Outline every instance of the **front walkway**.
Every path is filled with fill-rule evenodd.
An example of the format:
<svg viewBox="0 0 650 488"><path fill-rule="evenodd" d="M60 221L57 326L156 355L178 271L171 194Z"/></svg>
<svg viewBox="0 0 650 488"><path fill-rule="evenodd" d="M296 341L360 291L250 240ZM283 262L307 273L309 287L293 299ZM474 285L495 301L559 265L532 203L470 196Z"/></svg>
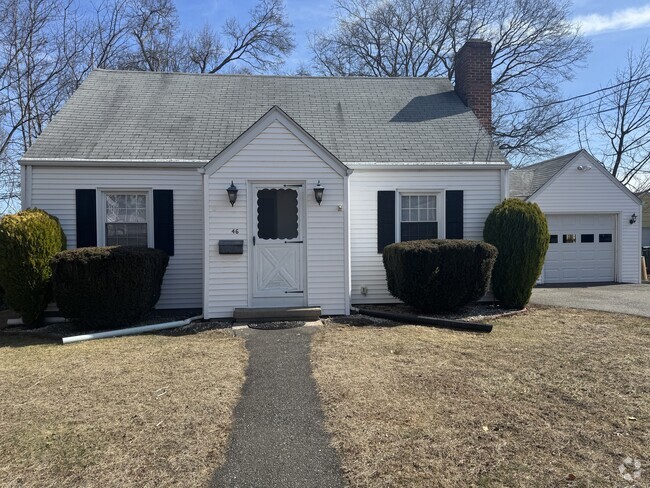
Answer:
<svg viewBox="0 0 650 488"><path fill-rule="evenodd" d="M311 336L316 329L312 326L281 330L262 330L242 329L237 333L245 338L250 357L241 399L235 410L235 420L226 463L214 476L211 487L343 487L342 476L337 456L329 444L330 438L323 428L324 419L315 382L311 374L310 355Z"/></svg>
<svg viewBox="0 0 650 488"><path fill-rule="evenodd" d="M601 285L595 284L560 286L541 286L534 288L530 302L536 304L563 307L569 307L629 314L650 317L650 284L609 284Z"/></svg>

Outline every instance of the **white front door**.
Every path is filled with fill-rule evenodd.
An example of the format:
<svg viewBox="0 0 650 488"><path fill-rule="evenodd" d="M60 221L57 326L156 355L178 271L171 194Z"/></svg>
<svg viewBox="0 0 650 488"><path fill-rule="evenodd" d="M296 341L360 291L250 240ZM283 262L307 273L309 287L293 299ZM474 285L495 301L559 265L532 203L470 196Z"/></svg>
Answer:
<svg viewBox="0 0 650 488"><path fill-rule="evenodd" d="M305 280L305 254L303 214L304 186L296 184L275 184L254 184L252 188L252 251L252 290L253 306L275 307L302 306L306 304Z"/></svg>
<svg viewBox="0 0 650 488"><path fill-rule="evenodd" d="M616 217L612 214L576 214L572 215L547 215L550 237L550 242L544 265L544 283L601 282L614 282L615 275Z"/></svg>

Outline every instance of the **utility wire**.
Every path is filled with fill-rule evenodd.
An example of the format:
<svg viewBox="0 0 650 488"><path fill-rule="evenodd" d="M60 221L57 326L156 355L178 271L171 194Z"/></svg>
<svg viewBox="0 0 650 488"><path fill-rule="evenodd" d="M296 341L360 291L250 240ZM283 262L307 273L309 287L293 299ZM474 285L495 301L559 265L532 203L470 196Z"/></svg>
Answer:
<svg viewBox="0 0 650 488"><path fill-rule="evenodd" d="M504 116L508 116L526 112L538 109L551 107L551 106L565 103L582 98L594 95L595 94L633 83L644 81L650 78L650 74L647 74L638 78L629 80L623 82L586 93L561 100L549 102L544 104L517 110L502 115ZM584 104L587 105L593 103L598 100L592 100Z"/></svg>

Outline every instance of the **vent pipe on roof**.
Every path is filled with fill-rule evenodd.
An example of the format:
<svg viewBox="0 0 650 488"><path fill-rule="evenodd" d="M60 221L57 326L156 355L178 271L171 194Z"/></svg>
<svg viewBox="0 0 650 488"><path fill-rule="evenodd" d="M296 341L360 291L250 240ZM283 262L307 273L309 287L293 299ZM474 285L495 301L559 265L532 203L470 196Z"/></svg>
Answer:
<svg viewBox="0 0 650 488"><path fill-rule="evenodd" d="M483 126L488 132L492 133L491 58L491 42L479 39L469 39L457 53L455 59L455 91L461 99L475 114Z"/></svg>

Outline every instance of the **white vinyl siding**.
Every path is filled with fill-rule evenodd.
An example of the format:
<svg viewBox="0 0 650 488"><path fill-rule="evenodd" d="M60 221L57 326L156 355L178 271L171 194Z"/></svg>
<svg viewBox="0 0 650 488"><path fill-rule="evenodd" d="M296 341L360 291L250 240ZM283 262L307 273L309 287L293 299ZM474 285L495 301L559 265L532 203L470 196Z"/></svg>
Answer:
<svg viewBox="0 0 650 488"><path fill-rule="evenodd" d="M31 205L42 209L58 217L66 235L69 248L76 248L76 224L75 189L119 189L124 190L161 189L174 190L174 233L175 255L171 257L164 279L161 296L156 308L162 309L177 308L202 308L203 205L201 176L194 167L186 169L103 167L56 167L33 166L31 181Z"/></svg>
<svg viewBox="0 0 650 488"><path fill-rule="evenodd" d="M249 183L256 182L301 183L305 185L305 199L307 282L306 292L309 306L321 306L323 314L342 314L346 312L345 259L345 224L344 177L337 173L278 121L274 121L255 138L212 175L206 175L207 262L206 271L206 302L203 315L213 318L232 316L234 308L252 306L249 302L249 279L248 254L251 243L248 201ZM217 242L221 239L244 239L244 251L243 255L219 255ZM239 190L235 206L230 205L226 191L232 180ZM321 206L315 201L313 189L319 181L324 188L324 196Z"/></svg>
<svg viewBox="0 0 650 488"><path fill-rule="evenodd" d="M497 169L482 170L472 169L428 169L424 170L394 169L366 170L356 169L350 177L350 195L351 205L350 225L352 304L396 302L387 290L385 273L381 254L377 252L377 192L382 190L410 194L436 193L438 197L437 202L437 219L439 223L439 237L444 238L444 190L464 190L464 238L482 240L484 222L490 211L501 201L502 195L501 171ZM362 287L367 289L367 296L361 293ZM401 221L398 214L397 222Z"/></svg>
<svg viewBox="0 0 650 488"><path fill-rule="evenodd" d="M641 215L641 205L596 167L596 163L580 154L559 174L528 201L539 204L543 212L549 215L584 214L616 214L615 259L615 278L617 282L640 283L640 274L641 222L639 218L635 224L628 223L632 214ZM576 169L580 165L593 167L588 171L580 171Z"/></svg>

